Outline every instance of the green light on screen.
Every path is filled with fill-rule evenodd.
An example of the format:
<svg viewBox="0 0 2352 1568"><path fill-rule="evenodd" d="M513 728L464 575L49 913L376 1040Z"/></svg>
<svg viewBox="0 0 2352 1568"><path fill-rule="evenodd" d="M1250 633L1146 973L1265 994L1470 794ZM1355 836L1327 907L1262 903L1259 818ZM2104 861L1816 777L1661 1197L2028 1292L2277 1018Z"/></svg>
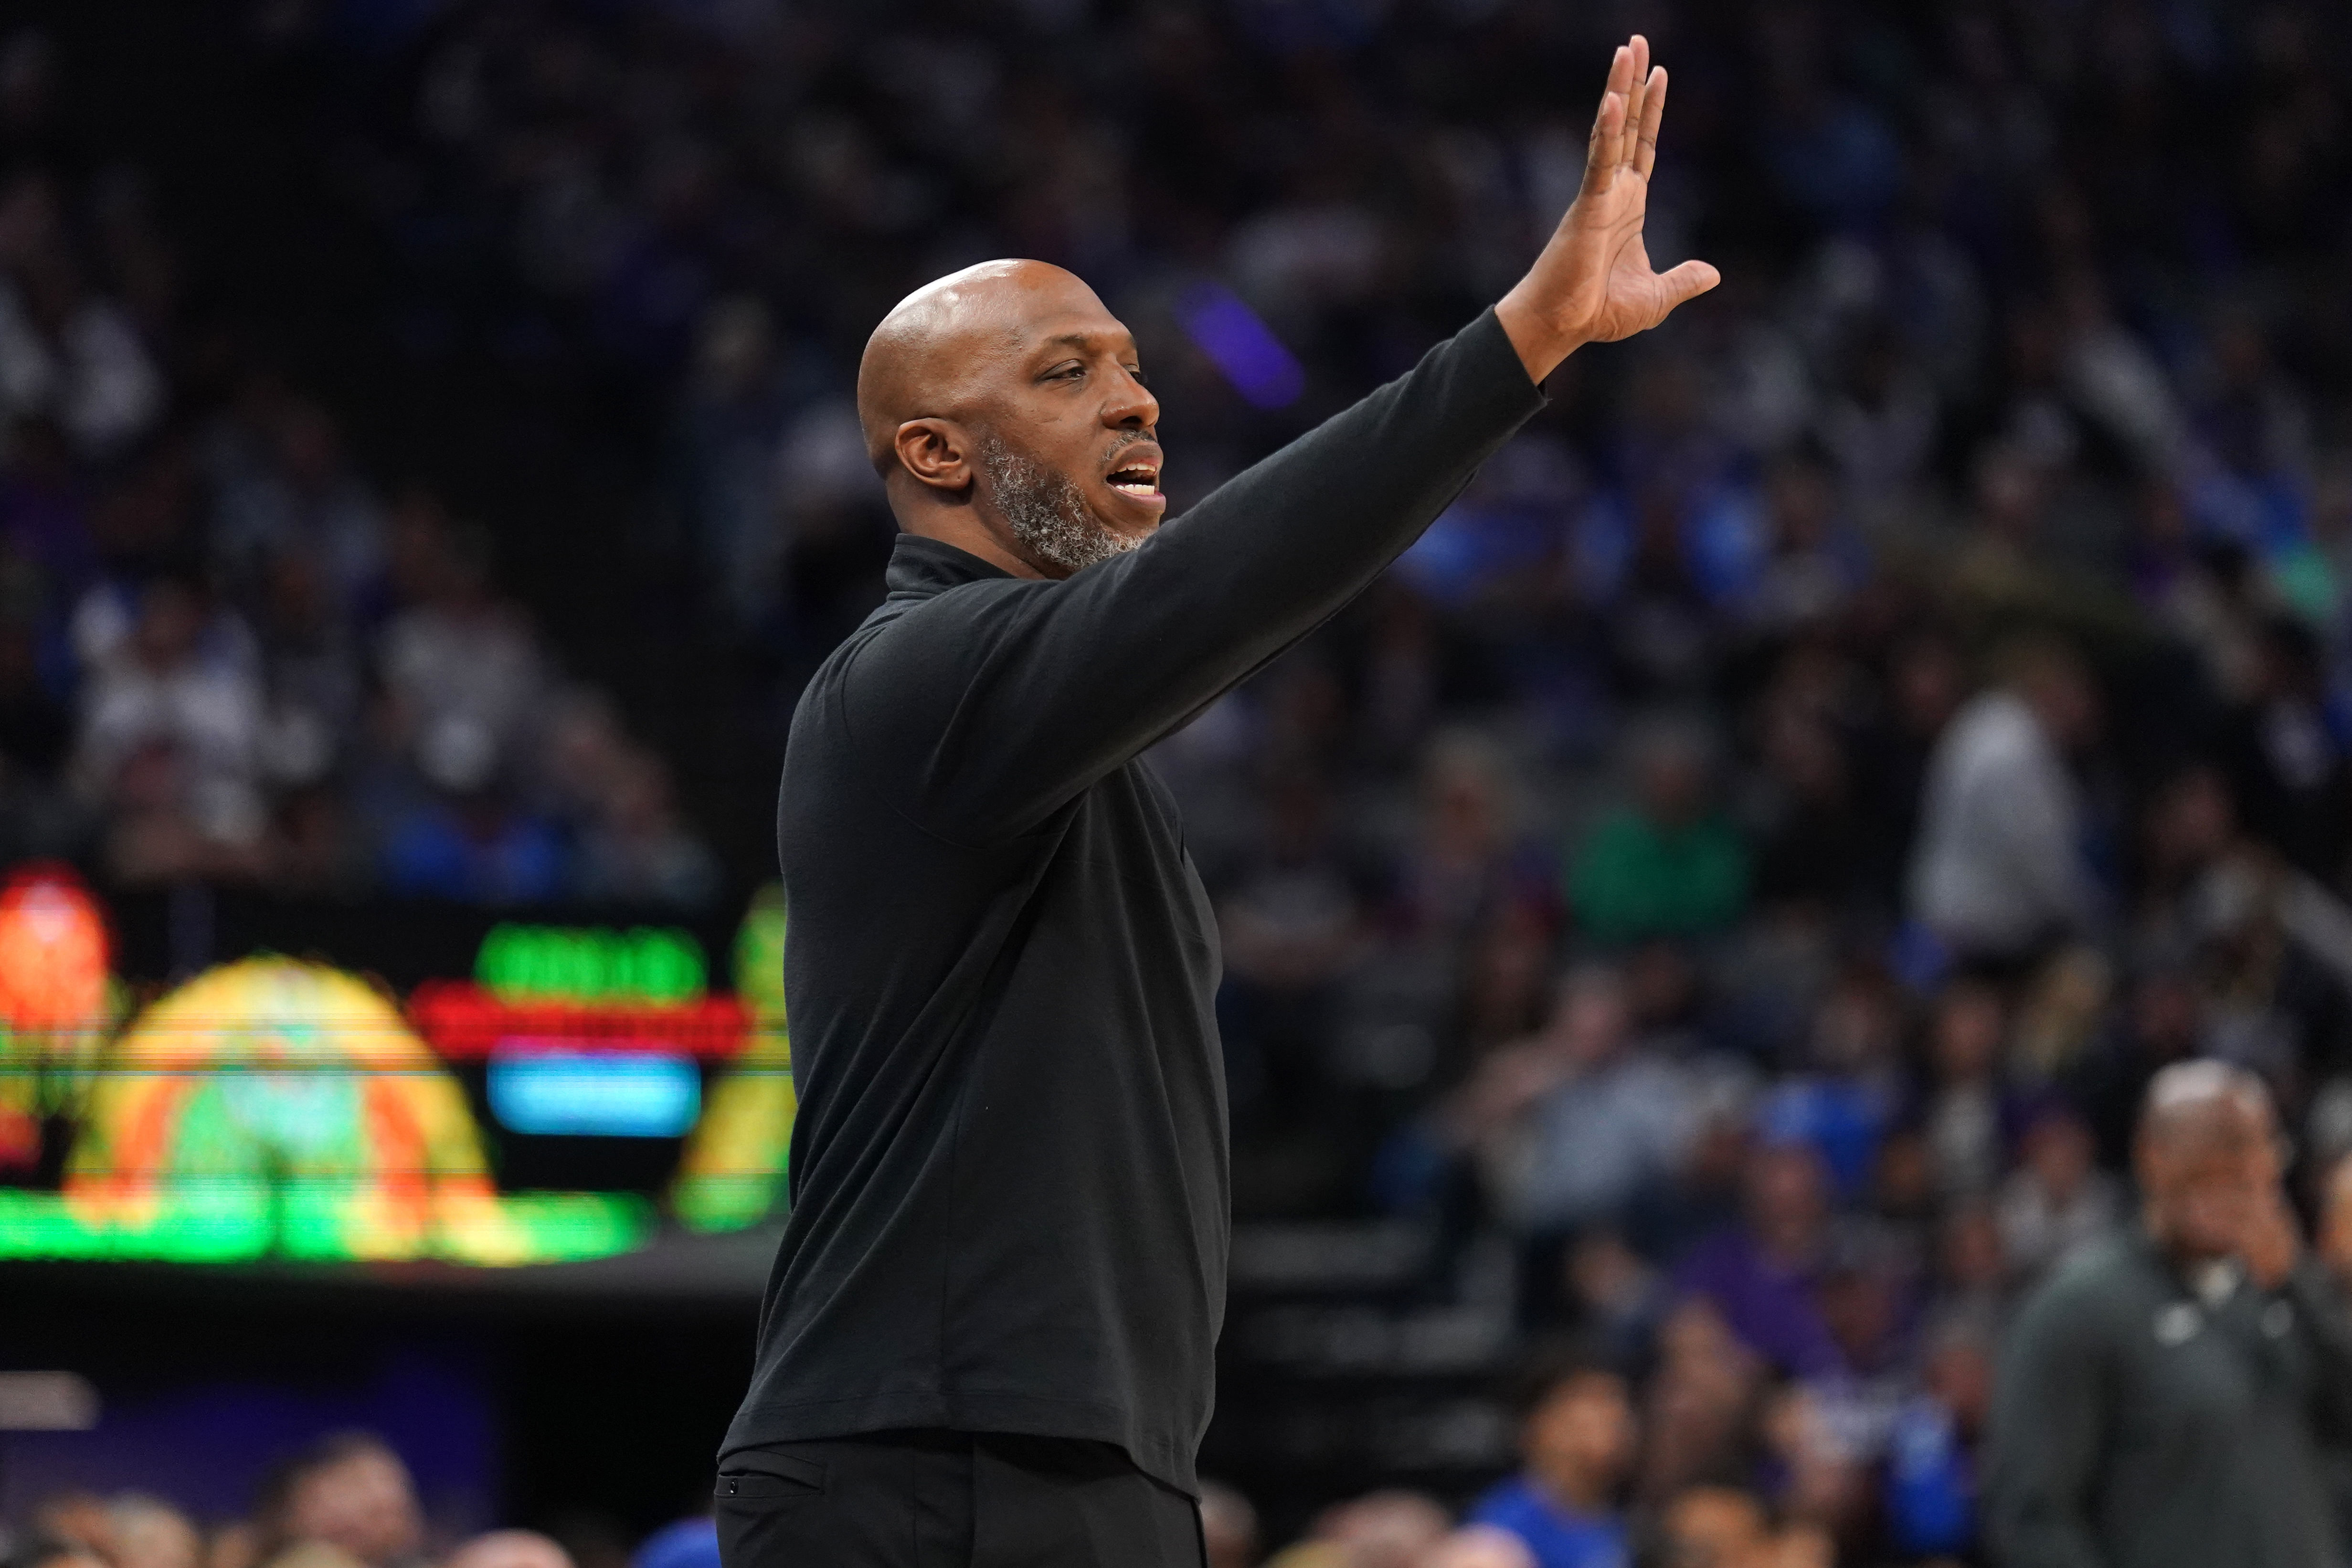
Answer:
<svg viewBox="0 0 2352 1568"><path fill-rule="evenodd" d="M700 945L689 932L673 928L635 927L625 931L601 928L566 928L504 922L491 929L477 954L476 978L502 1001L541 999L677 1003L699 997L707 986L707 966Z"/></svg>

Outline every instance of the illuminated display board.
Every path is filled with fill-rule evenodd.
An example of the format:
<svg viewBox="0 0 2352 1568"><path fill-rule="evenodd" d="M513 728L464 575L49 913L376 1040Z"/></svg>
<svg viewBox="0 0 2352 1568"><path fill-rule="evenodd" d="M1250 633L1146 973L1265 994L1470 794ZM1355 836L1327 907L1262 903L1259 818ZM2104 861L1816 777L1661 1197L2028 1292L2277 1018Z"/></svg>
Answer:
<svg viewBox="0 0 2352 1568"><path fill-rule="evenodd" d="M110 939L101 910L75 876L62 868L36 866L15 872L0 889L0 1178L40 1163L44 1121L73 1112L85 1089L112 1015L110 977Z"/></svg>
<svg viewBox="0 0 2352 1568"><path fill-rule="evenodd" d="M436 1259L482 1266L557 1261L626 1252L673 1222L695 1232L740 1228L782 1211L794 1100L780 989L784 911L779 889L756 900L735 942L735 994L711 993L702 946L686 931L499 925L481 942L471 978L425 981L403 1000L378 984L325 964L263 954L208 970L122 1018L102 909L68 870L34 868L0 886L0 1258L193 1261ZM571 1175L560 1184L529 1179L553 1159Z"/></svg>

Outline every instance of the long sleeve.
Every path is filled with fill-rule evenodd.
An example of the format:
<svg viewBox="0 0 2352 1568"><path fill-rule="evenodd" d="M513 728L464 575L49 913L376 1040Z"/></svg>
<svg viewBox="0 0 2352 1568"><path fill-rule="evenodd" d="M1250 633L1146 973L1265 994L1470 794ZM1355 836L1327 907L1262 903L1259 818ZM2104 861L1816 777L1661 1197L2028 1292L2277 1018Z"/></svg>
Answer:
<svg viewBox="0 0 2352 1568"><path fill-rule="evenodd" d="M2102 1438L2109 1420L2109 1370L2098 1339L2093 1302L2066 1291L2045 1294L2031 1304L2014 1330L2000 1371L1992 1415L1988 1478L1989 1522L1998 1559L2008 1568L2105 1568L2089 1514Z"/></svg>
<svg viewBox="0 0 2352 1568"><path fill-rule="evenodd" d="M1057 582L999 578L966 585L903 616L849 650L839 710L856 751L885 763L876 776L912 781L900 808L930 832L964 843L1021 835L1319 625L1364 588L1440 514L1486 461L1543 403L1491 310L1405 374L1236 477L1134 551Z"/></svg>

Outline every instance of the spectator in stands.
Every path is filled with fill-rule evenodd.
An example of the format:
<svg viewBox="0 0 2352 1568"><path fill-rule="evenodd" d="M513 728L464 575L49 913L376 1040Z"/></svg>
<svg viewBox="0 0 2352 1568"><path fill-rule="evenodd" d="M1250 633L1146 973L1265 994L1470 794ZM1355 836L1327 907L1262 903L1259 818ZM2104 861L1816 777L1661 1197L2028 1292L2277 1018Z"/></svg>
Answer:
<svg viewBox="0 0 2352 1568"><path fill-rule="evenodd" d="M1832 476L1818 462L1803 457L1789 457L1775 463L1766 484L1770 548L1748 600L1747 614L1751 623L1765 632L1782 634L1832 622L1865 578L1866 557L1862 545L1838 517L1839 498Z"/></svg>
<svg viewBox="0 0 2352 1568"><path fill-rule="evenodd" d="M1910 886L1912 913L1965 959L2013 962L2028 956L2051 937L2087 930L2096 912L2095 891L2083 857L2083 811L2066 756L2091 738L2097 701L2089 676L2074 655L2055 642L2021 642L2004 650L2002 683L1975 698L1956 715L1938 745L1929 770Z"/></svg>
<svg viewBox="0 0 2352 1568"><path fill-rule="evenodd" d="M2003 1249L1998 1213L1990 1201L1968 1198L1947 1209L1935 1240L1933 1318L1939 1322L1965 1324L1990 1342L2006 1323L2011 1300L2011 1269Z"/></svg>
<svg viewBox="0 0 2352 1568"><path fill-rule="evenodd" d="M1451 952L1465 940L1482 920L1517 902L1546 902L1544 888L1520 838L1519 804L1505 755L1491 741L1467 731L1447 733L1432 742L1423 760L1420 812L1414 833L1398 861L1386 916L1399 941Z"/></svg>
<svg viewBox="0 0 2352 1568"><path fill-rule="evenodd" d="M2063 1102L2053 1101L2040 1108L2027 1122L2021 1141L2020 1167L2007 1178L2000 1193L1997 1211L2004 1256L2022 1281L2032 1283L2085 1247L2111 1234L2125 1222L2124 1194L2116 1177L2096 1168L2095 1144L2088 1126Z"/></svg>
<svg viewBox="0 0 2352 1568"><path fill-rule="evenodd" d="M1688 1489L1726 1474L1744 1471L1751 1463L1752 1425L1766 1372L1761 1363L1731 1330L1708 1297L1693 1294L1673 1307L1658 1328L1654 1367L1646 1390L1641 1420L1643 1443L1635 1495L1653 1508L1666 1504Z"/></svg>
<svg viewBox="0 0 2352 1568"><path fill-rule="evenodd" d="M257 849L268 822L260 764L262 703L248 634L236 618L212 606L201 586L186 578L154 579L137 593L127 624L109 627L101 605L86 606L81 640L89 662L75 766L89 799L121 811L110 853L118 873L132 879L241 872Z"/></svg>
<svg viewBox="0 0 2352 1568"><path fill-rule="evenodd" d="M571 1556L555 1541L534 1531L510 1529L493 1531L467 1541L442 1561L441 1568L574 1568Z"/></svg>
<svg viewBox="0 0 2352 1568"><path fill-rule="evenodd" d="M307 558L320 575L337 617L365 621L381 612L390 529L380 497L350 465L340 428L331 416L315 402L258 381L249 386L235 415L214 428L206 455L215 493L212 542L218 568L242 593L257 597L268 591L267 578L275 561L292 552Z"/></svg>
<svg viewBox="0 0 2352 1568"><path fill-rule="evenodd" d="M1306 1540L1276 1555L1266 1568L1415 1568L1448 1532L1451 1521L1444 1509L1422 1492L1381 1489L1331 1507L1318 1517Z"/></svg>
<svg viewBox="0 0 2352 1568"><path fill-rule="evenodd" d="M1993 1366L1990 1342L1957 1323L1940 1332L1927 1352L1917 1393L1896 1413L1889 1437L1881 1502L1889 1544L1907 1558L1966 1559L1976 1548L1979 1524L1977 1450L1990 1407Z"/></svg>
<svg viewBox="0 0 2352 1568"><path fill-rule="evenodd" d="M121 1493L107 1504L108 1553L115 1568L203 1568L203 1541L189 1519L177 1509L159 1498L139 1493Z"/></svg>
<svg viewBox="0 0 2352 1568"><path fill-rule="evenodd" d="M392 893L503 907L554 901L571 889L571 868L568 849L553 822L520 806L499 791L471 758L455 754L433 763L430 778L442 787L389 823L379 866L383 887Z"/></svg>
<svg viewBox="0 0 2352 1568"><path fill-rule="evenodd" d="M1983 982L1964 978L1948 984L1934 1001L1927 1030L1927 1085L1918 1113L1939 1191L1948 1197L1982 1196L1994 1189L2006 1164L2010 1107L2001 1075L2008 1025L2006 1005L1999 990Z"/></svg>
<svg viewBox="0 0 2352 1568"><path fill-rule="evenodd" d="M1710 804L1711 746L1702 731L1679 719L1653 721L1630 742L1635 798L1595 825L1572 855L1567 895L1582 931L1598 943L1617 943L1660 936L1701 936L1719 931L1736 919L1746 906L1748 874L1747 851L1732 824Z"/></svg>
<svg viewBox="0 0 2352 1568"><path fill-rule="evenodd" d="M1851 1201L1865 1194L1877 1169L1881 1147L1905 1096L1898 1058L1901 1026L1899 1003L1889 978L1872 965L1852 965L1832 983L1820 1003L1797 1070L1766 1094L1757 1114L1767 1138L1811 1143L1820 1153L1841 1197Z"/></svg>
<svg viewBox="0 0 2352 1568"><path fill-rule="evenodd" d="M617 904L690 910L707 907L719 889L719 868L709 849L685 828L675 809L667 768L649 753L635 750L612 781L581 843L576 889L583 898Z"/></svg>
<svg viewBox="0 0 2352 1568"><path fill-rule="evenodd" d="M1539 1568L1539 1561L1517 1534L1487 1525L1472 1525L1449 1534L1431 1548L1422 1559L1417 1568Z"/></svg>
<svg viewBox="0 0 2352 1568"><path fill-rule="evenodd" d="M424 1522L406 1464L385 1442L371 1434L352 1431L325 1437L284 1462L266 1484L257 1510L259 1561L266 1564L290 1546L312 1542L336 1549L365 1568L420 1568L424 1562Z"/></svg>
<svg viewBox="0 0 2352 1568"><path fill-rule="evenodd" d="M1752 1493L1731 1486L1701 1483L1681 1491L1669 1500L1659 1517L1657 1558L1661 1568L1748 1568L1759 1562L1771 1542L1768 1511Z"/></svg>
<svg viewBox="0 0 2352 1568"><path fill-rule="evenodd" d="M1750 1158L1743 1219L1700 1243L1674 1271L1676 1292L1707 1297L1735 1335L1766 1362L1785 1373L1804 1376L1830 1374L1843 1366L1843 1357L1814 1300L1813 1291L1826 1259L1832 1191L1826 1166L1818 1150L1807 1142L1763 1143Z"/></svg>
<svg viewBox="0 0 2352 1568"><path fill-rule="evenodd" d="M1477 1151L1503 1207L1529 1233L1560 1235L1618 1220L1636 1192L1673 1170L1696 1126L1696 1097L1683 1066L1632 1041L1624 982L1617 970L1594 963L1573 972L1560 984L1557 1004L1542 1035L1492 1056L1460 1100L1461 1127Z"/></svg>
<svg viewBox="0 0 2352 1568"><path fill-rule="evenodd" d="M1633 1460L1637 1433L1629 1391L1621 1373L1589 1362L1548 1368L1539 1375L1521 1426L1521 1473L1487 1492L1469 1510L1468 1522L1495 1526L1517 1536L1529 1549L1538 1568L1630 1568L1627 1532L1617 1496Z"/></svg>
<svg viewBox="0 0 2352 1568"><path fill-rule="evenodd" d="M520 608L497 593L491 582L488 539L480 531L456 524L430 496L406 500L395 522L394 572L404 605L385 623L377 657L392 728L421 773L445 787L466 792L513 769L548 700L546 660L535 633Z"/></svg>
<svg viewBox="0 0 2352 1568"><path fill-rule="evenodd" d="M2345 872L2347 849L2352 847L2352 763L2346 759L2338 715L2331 715L2322 639L2302 621L2284 615L2272 616L2261 629L2252 689L2224 718L2217 743L2243 826L2300 868L2317 878L2334 879Z"/></svg>
<svg viewBox="0 0 2352 1568"><path fill-rule="evenodd" d="M273 783L282 788L299 788L325 781L339 772L354 735L362 707L363 676L352 627L338 605L320 559L310 550L291 547L277 552L268 562L255 620L266 709L261 739L263 763Z"/></svg>
<svg viewBox="0 0 2352 1568"><path fill-rule="evenodd" d="M7 237L0 258L0 414L9 417L49 416L68 434L80 456L89 460L114 457L127 448L160 417L168 395L163 377L134 327L116 304L94 293L65 239L58 192L45 174L31 172L17 175L0 195L0 234Z"/></svg>

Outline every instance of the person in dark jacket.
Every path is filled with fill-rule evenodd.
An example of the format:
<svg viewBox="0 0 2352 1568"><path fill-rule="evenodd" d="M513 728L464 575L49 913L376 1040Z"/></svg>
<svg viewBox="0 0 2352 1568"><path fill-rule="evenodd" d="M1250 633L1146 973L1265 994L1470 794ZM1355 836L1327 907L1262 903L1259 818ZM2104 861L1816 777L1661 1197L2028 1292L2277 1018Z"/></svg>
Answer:
<svg viewBox="0 0 2352 1568"><path fill-rule="evenodd" d="M779 848L793 927L784 963L800 1110L791 1149L792 1210L762 1307L752 1384L722 1445L717 1514L727 1568L1198 1564L1194 1457L1210 1413L1229 1231L1224 1092L1213 1012L1218 933L1171 797L1139 754L1338 611L1409 545L1543 402L1538 386L1578 345L1643 331L1717 280L1704 262L1654 272L1639 238L1666 80L1637 37L1614 56L1580 193L1525 280L1410 374L1248 470L1163 529L1157 414L1128 331L1077 278L1037 262L983 263L919 290L877 327L860 368L858 402L869 447L901 528L884 603L820 668L794 712L780 792Z"/></svg>
<svg viewBox="0 0 2352 1568"><path fill-rule="evenodd" d="M2262 1082L2236 1067L2203 1059L2168 1066L2151 1081L2134 1153L2144 1196L2143 1226L2063 1268L2028 1302L2012 1331L1994 1398L1989 1468L1990 1520L2003 1568L2335 1568L2339 1561L2324 1449L2352 1437L2352 1323L2326 1268L2305 1250L2282 1186L2282 1144Z"/></svg>

